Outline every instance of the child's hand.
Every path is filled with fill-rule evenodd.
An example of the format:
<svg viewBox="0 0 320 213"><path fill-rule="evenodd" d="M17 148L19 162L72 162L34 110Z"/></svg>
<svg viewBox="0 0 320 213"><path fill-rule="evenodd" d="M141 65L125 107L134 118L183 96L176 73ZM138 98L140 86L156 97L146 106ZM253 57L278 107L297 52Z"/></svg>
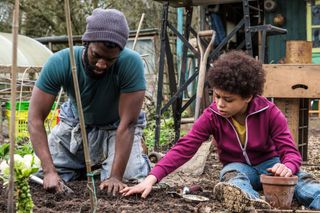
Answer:
<svg viewBox="0 0 320 213"><path fill-rule="evenodd" d="M279 163L275 164L272 168L268 168L267 171L272 173L273 175L283 177L289 177L293 175L291 169L290 169L283 164Z"/></svg>
<svg viewBox="0 0 320 213"><path fill-rule="evenodd" d="M138 184L132 187L126 187L119 192L124 196L128 196L132 194L140 193L142 194L141 196L142 198L146 198L151 191L152 190L152 186L157 182L157 178L155 176L151 175L148 175L145 180Z"/></svg>

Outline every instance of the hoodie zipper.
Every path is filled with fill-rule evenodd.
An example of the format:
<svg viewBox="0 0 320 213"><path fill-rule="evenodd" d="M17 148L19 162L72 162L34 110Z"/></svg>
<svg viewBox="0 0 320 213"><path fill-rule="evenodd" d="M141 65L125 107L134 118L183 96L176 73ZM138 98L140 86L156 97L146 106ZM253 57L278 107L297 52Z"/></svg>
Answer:
<svg viewBox="0 0 320 213"><path fill-rule="evenodd" d="M242 151L242 153L248 165L252 165L247 153L246 150L248 138L248 134L247 121L248 117L255 114L265 110L270 107L268 106L265 107L259 110L247 115L245 119L246 135L246 137L244 147L243 147L239 138L239 136L233 124L226 118L222 116L222 115L215 111L210 107L210 110L219 115L227 120L236 134L237 139L240 147Z"/></svg>

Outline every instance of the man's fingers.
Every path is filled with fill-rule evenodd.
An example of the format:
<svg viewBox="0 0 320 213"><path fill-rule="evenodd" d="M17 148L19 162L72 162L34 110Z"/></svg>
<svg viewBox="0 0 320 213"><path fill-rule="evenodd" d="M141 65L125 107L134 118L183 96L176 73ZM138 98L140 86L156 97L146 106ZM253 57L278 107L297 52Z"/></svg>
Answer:
<svg viewBox="0 0 320 213"><path fill-rule="evenodd" d="M62 192L62 187L60 182L56 183L58 184L44 184L43 188L48 192L51 193Z"/></svg>
<svg viewBox="0 0 320 213"><path fill-rule="evenodd" d="M118 185L113 185L113 189L112 194L114 196L116 196L117 192L118 193L120 186Z"/></svg>
<svg viewBox="0 0 320 213"><path fill-rule="evenodd" d="M110 195L112 191L114 186L113 185L109 185L109 184L105 187L107 187L107 193Z"/></svg>
<svg viewBox="0 0 320 213"><path fill-rule="evenodd" d="M56 187L44 187L45 190L50 193L55 193L57 191Z"/></svg>
<svg viewBox="0 0 320 213"><path fill-rule="evenodd" d="M99 188L101 189L99 190L103 190L105 187L105 186L104 182L101 183Z"/></svg>

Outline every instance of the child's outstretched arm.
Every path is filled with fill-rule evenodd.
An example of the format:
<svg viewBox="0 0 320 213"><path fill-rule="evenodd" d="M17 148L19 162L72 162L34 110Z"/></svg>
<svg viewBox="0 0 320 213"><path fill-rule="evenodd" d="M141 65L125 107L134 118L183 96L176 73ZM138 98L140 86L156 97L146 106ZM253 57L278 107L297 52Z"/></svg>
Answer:
<svg viewBox="0 0 320 213"><path fill-rule="evenodd" d="M142 182L134 186L130 187L126 187L119 192L124 196L128 196L134 194L141 194L142 199L143 198L146 198L151 191L152 190L152 186L157 182L157 178L156 177L152 175L148 175Z"/></svg>

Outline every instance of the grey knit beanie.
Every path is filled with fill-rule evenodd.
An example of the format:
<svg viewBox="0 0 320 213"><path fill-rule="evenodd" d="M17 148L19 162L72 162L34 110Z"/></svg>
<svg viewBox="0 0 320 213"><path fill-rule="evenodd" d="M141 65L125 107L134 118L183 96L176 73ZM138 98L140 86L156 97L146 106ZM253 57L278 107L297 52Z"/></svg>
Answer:
<svg viewBox="0 0 320 213"><path fill-rule="evenodd" d="M95 41L107 41L115 43L119 45L122 50L125 46L129 35L129 29L126 18L123 13L115 9L104 9L98 8L93 10L92 16L87 17L86 22L87 22L86 31L82 37L82 41L86 42Z"/></svg>

